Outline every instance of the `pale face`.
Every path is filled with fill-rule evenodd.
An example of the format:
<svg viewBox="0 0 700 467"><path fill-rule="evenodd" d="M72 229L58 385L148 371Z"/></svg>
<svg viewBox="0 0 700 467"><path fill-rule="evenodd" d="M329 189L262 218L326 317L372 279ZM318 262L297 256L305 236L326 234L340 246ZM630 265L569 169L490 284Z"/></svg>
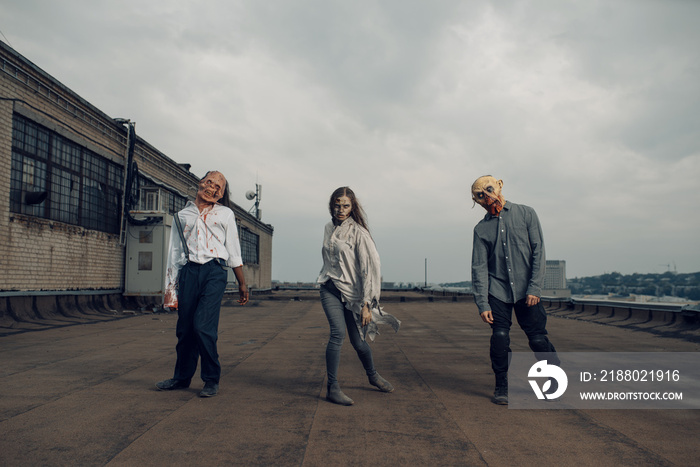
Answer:
<svg viewBox="0 0 700 467"><path fill-rule="evenodd" d="M218 202L223 196L226 184L226 179L220 172L210 172L205 178L200 181L197 194L197 199L205 203L212 204Z"/></svg>
<svg viewBox="0 0 700 467"><path fill-rule="evenodd" d="M497 215L502 210L505 200L502 195L503 180L498 180L491 176L483 176L476 180L472 186L472 195L473 201L481 206L493 215Z"/></svg>
<svg viewBox="0 0 700 467"><path fill-rule="evenodd" d="M335 200L333 207L334 219L338 221L338 222L342 222L349 217L352 210L352 203L349 197L345 196L341 196Z"/></svg>

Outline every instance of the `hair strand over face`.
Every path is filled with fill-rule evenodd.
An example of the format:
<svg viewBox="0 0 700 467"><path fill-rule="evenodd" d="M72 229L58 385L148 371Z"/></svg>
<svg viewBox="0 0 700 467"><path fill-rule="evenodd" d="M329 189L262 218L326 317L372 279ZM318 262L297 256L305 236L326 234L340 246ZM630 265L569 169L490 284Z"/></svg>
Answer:
<svg viewBox="0 0 700 467"><path fill-rule="evenodd" d="M348 197L350 200L352 205L350 215L357 224L369 231L367 223L365 219L366 215L361 205L357 199L353 191L348 187L339 187L332 194L329 201L329 211L332 218L334 215L334 205L337 199L344 196Z"/></svg>

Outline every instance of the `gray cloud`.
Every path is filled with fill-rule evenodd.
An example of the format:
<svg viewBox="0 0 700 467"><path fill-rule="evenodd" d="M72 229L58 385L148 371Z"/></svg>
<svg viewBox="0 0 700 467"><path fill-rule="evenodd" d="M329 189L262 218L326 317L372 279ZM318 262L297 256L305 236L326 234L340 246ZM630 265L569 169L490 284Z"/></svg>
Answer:
<svg viewBox="0 0 700 467"><path fill-rule="evenodd" d="M475 178L487 172L504 179L506 198L536 207L543 223L549 259L565 259L570 277L606 272L662 271L671 262L685 272L700 270L700 252L693 248L700 221L694 213L700 200L700 158L698 128L700 34L694 24L700 5L690 1L544 2L342 2L309 0L266 2L191 1L98 3L74 0L60 3L30 0L0 6L0 28L18 51L110 115L136 119L139 134L178 162L190 162L197 174L217 166L230 177L236 203L248 206L243 194L258 182L263 185L263 219L275 226L273 279L311 281L319 270L321 231L328 218L325 198L338 186L351 185L364 203L382 259L385 280L423 280L424 259L428 257L430 281L468 280L472 227L484 214L472 206L467 188Z"/></svg>

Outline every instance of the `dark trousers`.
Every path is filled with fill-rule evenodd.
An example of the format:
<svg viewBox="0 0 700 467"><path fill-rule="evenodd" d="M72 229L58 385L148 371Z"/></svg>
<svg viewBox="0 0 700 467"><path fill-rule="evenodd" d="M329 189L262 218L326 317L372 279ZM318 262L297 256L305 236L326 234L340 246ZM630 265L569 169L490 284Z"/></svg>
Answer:
<svg viewBox="0 0 700 467"><path fill-rule="evenodd" d="M217 261L213 260L203 264L188 262L181 270L179 274L178 300L179 302L176 334L178 341L176 348L177 358L173 379L190 382L195 373L199 357L201 356L201 380L218 384L221 372L217 349L218 327L221 303L227 282L227 273Z"/></svg>
<svg viewBox="0 0 700 467"><path fill-rule="evenodd" d="M560 361L556 355L556 350L547 337L546 324L547 319L546 312L541 303L531 307L526 306L525 298L515 303L507 303L489 295L489 304L493 315L492 334L490 344L490 354L493 370L498 380L507 374L509 364L510 340L509 334L512 323L512 313L514 309L518 324L528 337L529 345L538 360L547 359L548 363L558 365Z"/></svg>
<svg viewBox="0 0 700 467"><path fill-rule="evenodd" d="M342 300L342 294L330 280L320 287L320 294L322 305L330 326L330 335L326 350L326 359L328 386L338 382L337 377L342 346L347 331L350 341L362 364L368 377L372 377L376 372L374 365L372 352L369 345L361 336L356 324L353 312L346 307Z"/></svg>

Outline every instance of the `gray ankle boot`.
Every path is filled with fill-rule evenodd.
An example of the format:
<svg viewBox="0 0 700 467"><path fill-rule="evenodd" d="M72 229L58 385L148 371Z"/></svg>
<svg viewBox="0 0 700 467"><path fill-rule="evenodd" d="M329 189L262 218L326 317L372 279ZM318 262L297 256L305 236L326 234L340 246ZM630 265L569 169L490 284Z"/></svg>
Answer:
<svg viewBox="0 0 700 467"><path fill-rule="evenodd" d="M349 406L354 404L354 401L344 394L341 390L338 382L327 385L327 394L326 399L331 402L341 405Z"/></svg>
<svg viewBox="0 0 700 467"><path fill-rule="evenodd" d="M377 373L369 378L370 384L378 388L380 391L390 393L394 391L394 387L386 380Z"/></svg>

